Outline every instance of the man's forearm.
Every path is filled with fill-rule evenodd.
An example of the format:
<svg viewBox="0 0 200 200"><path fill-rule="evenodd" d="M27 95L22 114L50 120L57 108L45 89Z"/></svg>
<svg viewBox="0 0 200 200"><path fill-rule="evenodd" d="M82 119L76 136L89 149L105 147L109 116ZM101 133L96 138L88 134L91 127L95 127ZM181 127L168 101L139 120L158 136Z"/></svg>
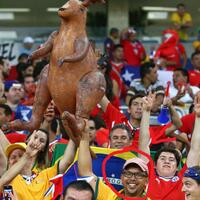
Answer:
<svg viewBox="0 0 200 200"><path fill-rule="evenodd" d="M82 138L80 143L78 157L78 163L79 175L82 176L88 176L92 175L92 160L89 148L89 136L86 136L84 139Z"/></svg>
<svg viewBox="0 0 200 200"><path fill-rule="evenodd" d="M10 183L21 171L24 167L27 162L30 158L25 152L24 154L19 161L15 164L9 169L8 169L0 179L0 189L2 190L3 185Z"/></svg>
<svg viewBox="0 0 200 200"><path fill-rule="evenodd" d="M178 128L182 126L182 121L181 121L179 116L177 112L173 106L170 106L169 108L172 122L175 127Z"/></svg>
<svg viewBox="0 0 200 200"><path fill-rule="evenodd" d="M140 126L140 130L139 143L139 149L149 154L150 154L149 145L150 138L149 125L150 112L148 111L143 111L142 118Z"/></svg>

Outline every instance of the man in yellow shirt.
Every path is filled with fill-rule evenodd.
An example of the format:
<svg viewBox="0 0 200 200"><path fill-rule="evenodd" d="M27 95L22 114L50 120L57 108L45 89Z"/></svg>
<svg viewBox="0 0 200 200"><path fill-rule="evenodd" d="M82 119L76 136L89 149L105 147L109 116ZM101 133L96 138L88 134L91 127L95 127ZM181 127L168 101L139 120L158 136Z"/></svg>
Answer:
<svg viewBox="0 0 200 200"><path fill-rule="evenodd" d="M191 13L186 12L185 5L181 3L176 6L177 10L177 11L173 13L171 17L171 21L173 22L174 29L177 30L178 33L181 40L185 41L188 40L187 29L191 27L192 25L192 18L190 14Z"/></svg>

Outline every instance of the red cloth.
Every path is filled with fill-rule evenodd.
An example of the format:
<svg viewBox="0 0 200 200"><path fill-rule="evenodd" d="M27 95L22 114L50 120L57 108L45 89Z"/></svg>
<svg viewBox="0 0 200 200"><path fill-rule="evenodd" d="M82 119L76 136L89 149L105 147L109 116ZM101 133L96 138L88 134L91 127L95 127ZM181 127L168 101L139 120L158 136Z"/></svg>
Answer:
<svg viewBox="0 0 200 200"><path fill-rule="evenodd" d="M121 40L121 44L123 47L124 53L124 57L127 63L128 64L136 67L141 66L142 56L146 54L144 47L141 42L138 41L132 42L128 40Z"/></svg>
<svg viewBox="0 0 200 200"><path fill-rule="evenodd" d="M111 61L110 63L112 67L112 71L111 69L110 75L111 79L116 81L118 85L119 91L118 97L125 97L126 93L126 87L124 82L121 76L121 70L123 69L124 65L122 62L120 65L117 65Z"/></svg>
<svg viewBox="0 0 200 200"><path fill-rule="evenodd" d="M16 69L16 66L11 66L11 68L9 74L5 79L6 81L9 80L17 80L18 78L18 73Z"/></svg>
<svg viewBox="0 0 200 200"><path fill-rule="evenodd" d="M180 171L177 176L174 176L171 180L167 181L166 181L159 177L155 174L153 174L153 176L150 181L151 181L150 187L148 191L148 197L153 200L185 200L185 197L184 192L181 191L182 187L182 181L183 175L187 168L187 167L185 164L184 166Z"/></svg>
<svg viewBox="0 0 200 200"><path fill-rule="evenodd" d="M171 30L167 30L163 33L168 33L172 34L171 37L168 38L163 41L163 42L159 47L156 52L155 57L156 58L163 58L168 61L172 61L176 63L175 65L169 66L168 65L167 70L173 70L177 68L181 67L181 56L184 52L185 54L185 49L183 45L179 43L179 37L176 31Z"/></svg>
<svg viewBox="0 0 200 200"><path fill-rule="evenodd" d="M200 85L200 71L196 70L190 70L188 71L189 75L189 81L190 85L199 87Z"/></svg>
<svg viewBox="0 0 200 200"><path fill-rule="evenodd" d="M8 139L10 143L25 142L26 140L27 135L25 134L21 134L14 132L12 133L6 134L6 138Z"/></svg>
<svg viewBox="0 0 200 200"><path fill-rule="evenodd" d="M104 128L100 128L100 129L96 131L96 139L95 139L99 147L100 146L101 146L105 143L109 143L109 130Z"/></svg>
<svg viewBox="0 0 200 200"><path fill-rule="evenodd" d="M191 140L192 134L194 126L195 120L195 114L193 111L193 113L186 115L181 118L182 124L182 125L179 129L179 131L186 133L189 140L190 142Z"/></svg>

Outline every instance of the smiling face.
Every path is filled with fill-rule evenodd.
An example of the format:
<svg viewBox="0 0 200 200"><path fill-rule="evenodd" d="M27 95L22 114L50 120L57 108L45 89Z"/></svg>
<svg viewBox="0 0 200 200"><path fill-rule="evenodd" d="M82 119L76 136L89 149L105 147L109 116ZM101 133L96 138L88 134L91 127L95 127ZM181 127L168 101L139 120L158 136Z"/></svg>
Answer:
<svg viewBox="0 0 200 200"><path fill-rule="evenodd" d="M30 137L28 144L31 144L32 146L36 145L36 147L38 143L42 144L40 146L39 152L44 151L47 143L47 137L46 133L42 132L44 131L37 130L39 131L34 131L32 135Z"/></svg>
<svg viewBox="0 0 200 200"><path fill-rule="evenodd" d="M114 130L110 133L110 148L119 149L121 149L125 147L130 146L132 140L129 138L129 134L128 134L127 130L119 128L118 128Z"/></svg>
<svg viewBox="0 0 200 200"><path fill-rule="evenodd" d="M158 158L156 166L156 170L159 176L167 177L169 178L174 176L177 170L177 162L174 154L169 152L162 152Z"/></svg>
<svg viewBox="0 0 200 200"><path fill-rule="evenodd" d="M200 196L200 185L193 179L189 177L183 177L183 183L182 190L185 194L185 199L188 200L199 200Z"/></svg>
<svg viewBox="0 0 200 200"><path fill-rule="evenodd" d="M130 197L142 197L142 195L147 185L148 181L148 177L139 167L135 167L131 166L132 167L129 167L124 170L123 171L121 176L121 180L124 187L125 195L125 196ZM132 177L131 175L132 173Z"/></svg>

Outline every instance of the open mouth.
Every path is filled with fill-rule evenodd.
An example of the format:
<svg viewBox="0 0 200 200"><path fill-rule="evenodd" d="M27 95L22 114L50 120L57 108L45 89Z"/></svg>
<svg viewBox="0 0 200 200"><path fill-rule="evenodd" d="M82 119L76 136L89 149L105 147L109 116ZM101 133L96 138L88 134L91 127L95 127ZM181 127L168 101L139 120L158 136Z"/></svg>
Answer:
<svg viewBox="0 0 200 200"><path fill-rule="evenodd" d="M67 9L65 8L61 8L63 7L59 8L59 11L63 11Z"/></svg>

